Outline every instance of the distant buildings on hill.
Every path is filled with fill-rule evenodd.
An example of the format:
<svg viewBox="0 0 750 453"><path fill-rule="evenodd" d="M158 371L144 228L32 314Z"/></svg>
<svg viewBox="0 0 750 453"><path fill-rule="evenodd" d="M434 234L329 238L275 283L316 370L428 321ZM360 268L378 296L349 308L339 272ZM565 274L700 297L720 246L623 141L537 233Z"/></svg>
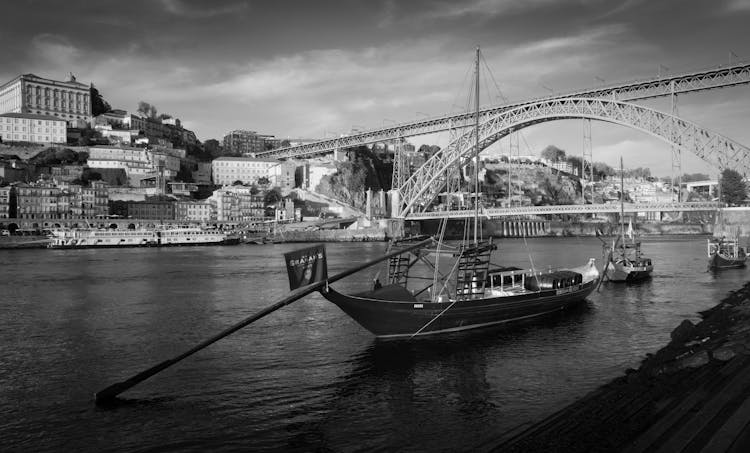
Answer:
<svg viewBox="0 0 750 453"><path fill-rule="evenodd" d="M267 135L259 134L255 131L241 130L234 130L226 134L223 138L223 147L228 153L236 155L253 154L272 149L278 148L281 144L281 140L277 139L272 135Z"/></svg>

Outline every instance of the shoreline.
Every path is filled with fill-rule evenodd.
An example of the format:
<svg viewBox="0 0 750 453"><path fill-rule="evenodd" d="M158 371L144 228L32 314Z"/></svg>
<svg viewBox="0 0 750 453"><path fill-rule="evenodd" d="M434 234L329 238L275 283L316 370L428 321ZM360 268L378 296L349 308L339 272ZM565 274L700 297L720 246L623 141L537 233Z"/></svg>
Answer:
<svg viewBox="0 0 750 453"><path fill-rule="evenodd" d="M700 313L702 320L696 324L686 319L670 333L671 342L654 354L647 354L637 369L629 369L621 376L605 384L568 406L538 422L520 427L508 433L487 449L494 452L544 452L555 451L578 452L603 451L745 451L750 444L750 281L741 288L735 290L713 307Z"/></svg>

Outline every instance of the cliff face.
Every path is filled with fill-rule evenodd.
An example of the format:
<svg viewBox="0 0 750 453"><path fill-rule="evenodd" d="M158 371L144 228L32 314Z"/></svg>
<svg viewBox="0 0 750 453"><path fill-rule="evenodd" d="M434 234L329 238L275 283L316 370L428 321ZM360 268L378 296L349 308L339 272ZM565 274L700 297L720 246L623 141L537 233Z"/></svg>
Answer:
<svg viewBox="0 0 750 453"><path fill-rule="evenodd" d="M715 236L725 236L730 237L735 235L738 230L741 237L747 238L750 237L750 207L738 207L734 208L724 208L719 216L717 216L716 224L714 225L713 232Z"/></svg>

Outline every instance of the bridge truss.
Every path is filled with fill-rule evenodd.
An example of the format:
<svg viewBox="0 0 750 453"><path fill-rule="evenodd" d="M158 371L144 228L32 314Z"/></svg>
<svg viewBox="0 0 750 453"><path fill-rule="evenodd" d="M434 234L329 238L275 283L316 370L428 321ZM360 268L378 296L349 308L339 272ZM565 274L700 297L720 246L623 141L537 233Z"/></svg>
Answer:
<svg viewBox="0 0 750 453"><path fill-rule="evenodd" d="M448 170L466 165L473 156L503 137L517 130L539 123L564 119L586 118L614 123L640 130L695 155L719 168L733 168L745 174L750 174L750 150L739 143L680 118L648 108L629 103L607 99L585 98L558 98L529 103L510 110L505 110L483 121L479 127L479 147L474 144L474 130L466 132L430 158L399 188L401 208L399 217L406 217L413 213L426 211L433 201L446 186Z"/></svg>

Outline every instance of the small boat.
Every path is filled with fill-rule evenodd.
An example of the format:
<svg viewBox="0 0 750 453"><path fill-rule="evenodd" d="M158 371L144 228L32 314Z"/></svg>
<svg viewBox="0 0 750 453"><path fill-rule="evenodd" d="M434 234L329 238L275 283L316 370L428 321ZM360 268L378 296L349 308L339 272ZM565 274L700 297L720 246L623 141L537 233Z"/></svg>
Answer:
<svg viewBox="0 0 750 453"><path fill-rule="evenodd" d="M635 282L644 280L650 278L653 270L653 265L651 259L642 256L641 251L641 245L640 241L633 240L629 243L621 243L618 238L618 241L612 245L611 249L607 248L608 252L609 251L604 273L607 280L615 282Z"/></svg>
<svg viewBox="0 0 750 453"><path fill-rule="evenodd" d="M602 277L613 282L638 282L650 278L653 271L653 264L650 258L644 257L641 252L641 242L637 239L631 221L626 232L624 226L624 186L623 167L621 158L621 191L620 234L611 246L604 244L605 266Z"/></svg>
<svg viewBox="0 0 750 453"><path fill-rule="evenodd" d="M739 235L733 239L726 239L725 237L708 239L707 247L708 261L708 265L709 269L717 269L740 268L746 266L747 252L746 247L739 246Z"/></svg>

